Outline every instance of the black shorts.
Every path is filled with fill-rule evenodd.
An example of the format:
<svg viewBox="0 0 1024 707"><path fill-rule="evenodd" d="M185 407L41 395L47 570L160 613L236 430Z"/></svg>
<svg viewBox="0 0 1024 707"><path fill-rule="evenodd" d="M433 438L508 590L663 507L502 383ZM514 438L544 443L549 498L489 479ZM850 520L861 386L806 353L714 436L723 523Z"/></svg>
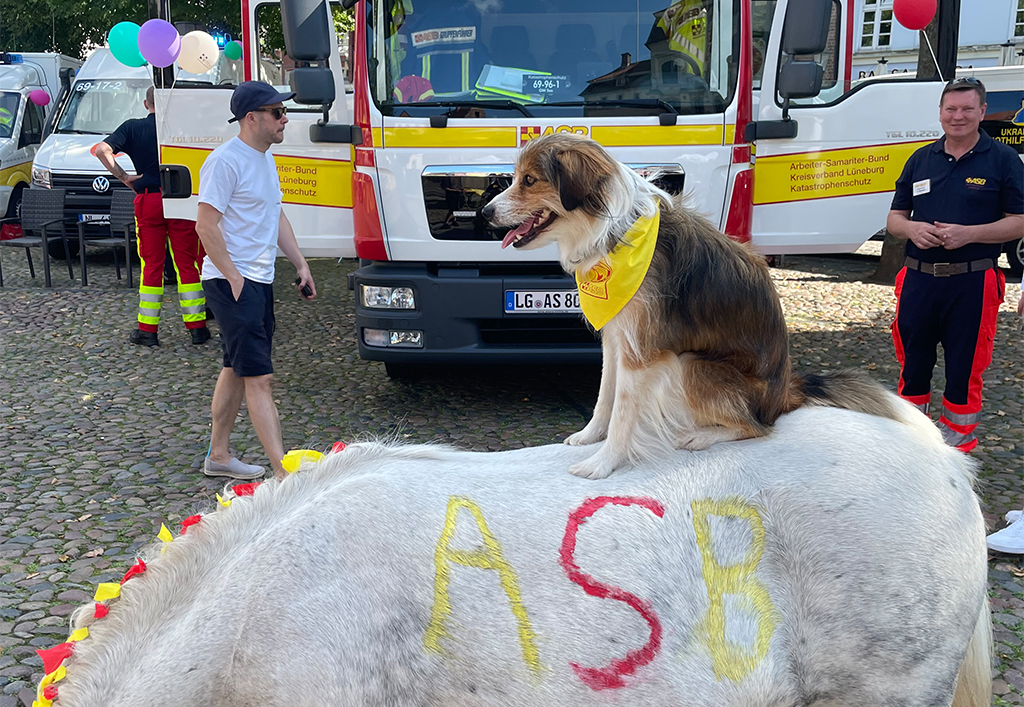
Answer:
<svg viewBox="0 0 1024 707"><path fill-rule="evenodd" d="M238 301L233 298L230 283L225 279L217 278L202 281L207 306L212 310L220 330L224 367L233 369L236 375L246 378L274 373L271 358L271 344L275 327L273 286L245 279Z"/></svg>

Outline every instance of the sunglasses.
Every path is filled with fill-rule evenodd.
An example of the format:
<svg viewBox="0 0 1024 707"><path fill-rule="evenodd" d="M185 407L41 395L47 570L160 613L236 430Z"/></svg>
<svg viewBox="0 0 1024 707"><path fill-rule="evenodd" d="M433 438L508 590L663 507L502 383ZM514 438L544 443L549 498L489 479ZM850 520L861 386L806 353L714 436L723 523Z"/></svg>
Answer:
<svg viewBox="0 0 1024 707"><path fill-rule="evenodd" d="M253 112L260 112L269 113L273 116L274 120L281 120L282 117L286 115L288 111L286 107L275 107L273 108L263 108L252 111Z"/></svg>
<svg viewBox="0 0 1024 707"><path fill-rule="evenodd" d="M947 83L947 87L953 87L966 84L971 85L981 85L981 81L974 77L959 77Z"/></svg>

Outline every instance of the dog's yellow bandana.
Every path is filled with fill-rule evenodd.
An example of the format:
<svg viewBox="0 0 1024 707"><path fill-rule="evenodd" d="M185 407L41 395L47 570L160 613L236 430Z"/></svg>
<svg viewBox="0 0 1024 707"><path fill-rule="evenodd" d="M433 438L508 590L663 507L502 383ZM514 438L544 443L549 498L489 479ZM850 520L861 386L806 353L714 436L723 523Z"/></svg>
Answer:
<svg viewBox="0 0 1024 707"><path fill-rule="evenodd" d="M660 219L660 209L656 209L653 217L641 217L629 228L620 244L586 273L577 270L575 275L580 297L580 303L584 316L595 330L599 330L618 313L633 297L644 280L654 254Z"/></svg>

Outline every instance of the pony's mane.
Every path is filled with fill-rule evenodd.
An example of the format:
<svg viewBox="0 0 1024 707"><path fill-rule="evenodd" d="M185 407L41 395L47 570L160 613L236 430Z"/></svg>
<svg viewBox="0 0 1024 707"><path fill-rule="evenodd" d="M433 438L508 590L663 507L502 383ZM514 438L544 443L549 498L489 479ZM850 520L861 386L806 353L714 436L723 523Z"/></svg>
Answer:
<svg viewBox="0 0 1024 707"><path fill-rule="evenodd" d="M279 526L290 521L291 511L330 491L338 485L379 467L375 462L390 459L442 459L457 450L440 444L408 445L389 440L352 444L315 462L307 461L284 481L269 480L261 483L251 495L236 495L228 485L223 491L224 501L201 515L201 520L170 541L159 540L142 548L139 555L146 564L145 571L124 584L118 597L107 602L108 613L100 618L95 617L96 603L91 602L76 609L71 616L72 631L88 628L89 634L66 660L67 679L55 685L73 687L76 692L88 690L91 686L76 680L77 667L88 667L100 661L105 664L120 665L133 659L127 654L129 642L117 640L149 625L155 614L172 604L185 604L206 587L208 579L229 567L245 545L266 534L279 532ZM85 670L91 682L103 681L96 670Z"/></svg>

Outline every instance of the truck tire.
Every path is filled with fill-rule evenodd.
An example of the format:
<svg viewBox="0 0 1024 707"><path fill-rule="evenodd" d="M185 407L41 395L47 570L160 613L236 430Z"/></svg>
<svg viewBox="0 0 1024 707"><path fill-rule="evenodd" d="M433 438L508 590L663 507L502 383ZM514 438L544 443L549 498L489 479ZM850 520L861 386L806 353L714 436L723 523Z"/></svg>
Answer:
<svg viewBox="0 0 1024 707"><path fill-rule="evenodd" d="M1019 280L1024 272L1024 238L1004 244L1003 249L1007 256L1011 277Z"/></svg>

